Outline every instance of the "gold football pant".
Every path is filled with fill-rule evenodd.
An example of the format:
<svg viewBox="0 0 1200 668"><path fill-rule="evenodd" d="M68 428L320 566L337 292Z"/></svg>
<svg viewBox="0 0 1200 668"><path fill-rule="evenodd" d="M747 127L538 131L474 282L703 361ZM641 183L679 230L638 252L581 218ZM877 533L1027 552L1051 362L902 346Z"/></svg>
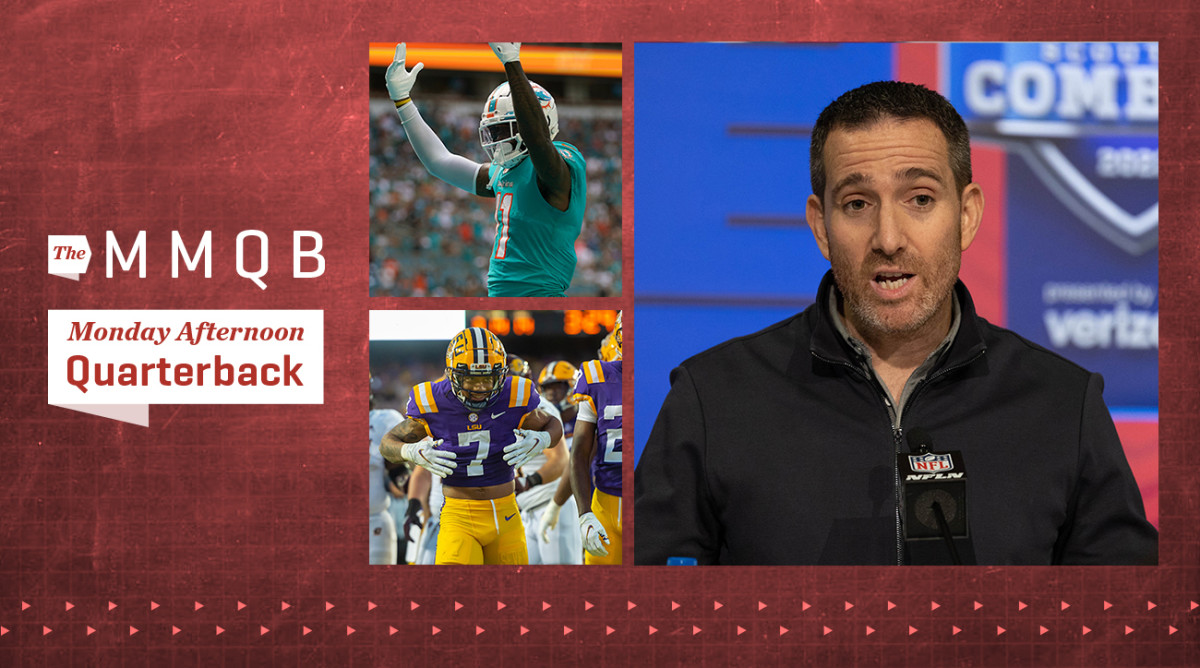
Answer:
<svg viewBox="0 0 1200 668"><path fill-rule="evenodd" d="M439 537L438 535L435 564L490 564L523 565L529 563L524 529L514 495L492 500L477 500L446 498L441 512Z"/></svg>
<svg viewBox="0 0 1200 668"><path fill-rule="evenodd" d="M603 557L598 557L586 552L584 558L586 565L620 565L622 561L622 550L621 497L607 494L595 488L590 508L605 529L609 539L609 543L606 547L609 556Z"/></svg>

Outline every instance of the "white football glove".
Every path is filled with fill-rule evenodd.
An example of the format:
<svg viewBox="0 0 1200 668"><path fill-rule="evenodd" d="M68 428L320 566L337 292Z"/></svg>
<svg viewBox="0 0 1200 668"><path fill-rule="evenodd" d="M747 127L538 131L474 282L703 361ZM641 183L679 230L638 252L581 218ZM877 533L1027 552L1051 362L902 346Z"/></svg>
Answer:
<svg viewBox="0 0 1200 668"><path fill-rule="evenodd" d="M456 466L456 453L436 449L443 443L442 439L434 440L430 435L420 441L402 446L401 453L402 458L426 469L441 478L448 476Z"/></svg>
<svg viewBox="0 0 1200 668"><path fill-rule="evenodd" d="M586 551L594 556L601 557L609 556L604 546L610 543L608 536L601 523L591 511L579 516L579 521L584 547Z"/></svg>
<svg viewBox="0 0 1200 668"><path fill-rule="evenodd" d="M504 448L503 453L503 458L506 463L514 467L522 466L538 454L550 446L550 436L548 432L519 429L514 429L513 433L518 438L516 442Z"/></svg>
<svg viewBox="0 0 1200 668"><path fill-rule="evenodd" d="M386 83L391 99L397 101L409 98L417 75L424 67L423 63L419 62L408 72L405 67L406 43L401 42L397 46L395 51L394 60L385 73Z"/></svg>
<svg viewBox="0 0 1200 668"><path fill-rule="evenodd" d="M517 42L505 42L503 43L489 43L489 45L502 64L506 64L510 62L515 62L519 60L519 51L521 43Z"/></svg>
<svg viewBox="0 0 1200 668"><path fill-rule="evenodd" d="M540 523L539 534L543 543L550 543L549 533L556 527L562 507L556 503L551 499L547 507L541 515Z"/></svg>

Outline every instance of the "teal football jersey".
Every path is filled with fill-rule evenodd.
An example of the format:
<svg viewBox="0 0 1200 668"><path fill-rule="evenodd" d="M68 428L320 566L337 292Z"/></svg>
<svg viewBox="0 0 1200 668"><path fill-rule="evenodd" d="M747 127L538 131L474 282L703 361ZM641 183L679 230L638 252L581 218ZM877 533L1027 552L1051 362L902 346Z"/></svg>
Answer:
<svg viewBox="0 0 1200 668"><path fill-rule="evenodd" d="M586 163L578 149L567 143L556 140L555 145L571 172L571 190L569 207L561 212L546 202L538 188L532 160L527 158L502 173L495 180L497 234L491 255L488 276L488 297L564 296L573 276L577 260L573 245L581 232L586 202ZM488 177L493 177L497 166L491 164Z"/></svg>

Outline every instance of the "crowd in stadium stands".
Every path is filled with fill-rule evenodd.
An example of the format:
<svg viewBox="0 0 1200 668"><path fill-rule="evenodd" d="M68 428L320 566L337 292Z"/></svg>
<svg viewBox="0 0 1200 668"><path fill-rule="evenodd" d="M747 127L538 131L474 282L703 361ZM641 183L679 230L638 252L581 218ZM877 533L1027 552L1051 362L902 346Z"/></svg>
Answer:
<svg viewBox="0 0 1200 668"><path fill-rule="evenodd" d="M370 294L388 296L487 296L486 279L489 258L496 231L494 200L474 196L430 176L406 144L402 124L389 105L372 105L370 131ZM560 104L560 130L557 139L576 145L587 159L588 199L582 233L576 243L578 262L568 296L618 296L621 289L621 127L619 118L599 118L586 107L570 109ZM479 116L473 105L423 100L420 111L450 151L481 163L485 158L478 139Z"/></svg>

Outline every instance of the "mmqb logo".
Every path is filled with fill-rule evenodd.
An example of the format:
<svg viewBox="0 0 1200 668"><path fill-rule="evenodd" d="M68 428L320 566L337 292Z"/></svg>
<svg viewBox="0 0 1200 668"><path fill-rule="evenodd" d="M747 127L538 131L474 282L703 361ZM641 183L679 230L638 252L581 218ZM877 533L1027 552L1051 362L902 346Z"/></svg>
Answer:
<svg viewBox="0 0 1200 668"><path fill-rule="evenodd" d="M967 44L950 46L951 100L969 123L973 135L1001 142L1023 158L1057 199L1097 233L1132 256L1142 255L1157 245L1158 209L1158 47L1156 43L1100 43Z"/></svg>

